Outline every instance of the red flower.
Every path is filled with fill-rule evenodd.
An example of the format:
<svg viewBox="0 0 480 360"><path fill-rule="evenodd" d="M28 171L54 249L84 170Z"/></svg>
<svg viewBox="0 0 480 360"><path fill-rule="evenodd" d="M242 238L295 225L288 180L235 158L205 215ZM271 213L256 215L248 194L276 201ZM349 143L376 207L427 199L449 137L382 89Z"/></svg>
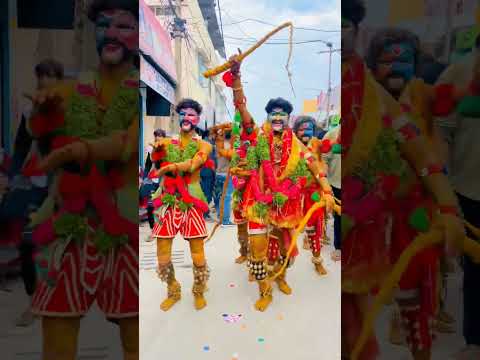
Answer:
<svg viewBox="0 0 480 360"><path fill-rule="evenodd" d="M64 125L64 117L63 113L52 111L44 113L39 113L33 116L30 120L30 127L34 136L36 137L40 137L50 133L60 127Z"/></svg>
<svg viewBox="0 0 480 360"><path fill-rule="evenodd" d="M109 172L108 177L110 181L110 183L113 189L117 189L121 188L124 184L124 179L122 173L117 169L111 169Z"/></svg>
<svg viewBox="0 0 480 360"><path fill-rule="evenodd" d="M59 273L58 270L54 269L51 269L49 270L47 275L49 279L56 280L58 276Z"/></svg>
<svg viewBox="0 0 480 360"><path fill-rule="evenodd" d="M166 152L163 150L159 151L153 151L151 154L151 159L153 162L160 161L166 156Z"/></svg>
<svg viewBox="0 0 480 360"><path fill-rule="evenodd" d="M163 204L162 200L160 199L162 198L157 198L153 200L153 204L154 208L158 208L162 206Z"/></svg>
<svg viewBox="0 0 480 360"><path fill-rule="evenodd" d="M87 202L86 198L81 193L80 196L64 197L63 200L63 205L65 209L67 212L76 213L80 213L85 209Z"/></svg>
<svg viewBox="0 0 480 360"><path fill-rule="evenodd" d="M210 169L215 170L215 164L213 160L209 158L206 162L205 161L204 167Z"/></svg>
<svg viewBox="0 0 480 360"><path fill-rule="evenodd" d="M386 115L384 117L383 115L382 121L383 119L383 123L386 128L391 128L393 123L393 119L390 116Z"/></svg>
<svg viewBox="0 0 480 360"><path fill-rule="evenodd" d="M139 81L137 80L132 79L128 79L124 81L124 86L130 88L138 88L139 84Z"/></svg>
<svg viewBox="0 0 480 360"><path fill-rule="evenodd" d="M456 104L455 97L454 92L455 94L455 89L453 85L447 84L443 84L435 87L435 100L432 111L433 115L440 116L445 116L451 113L454 109Z"/></svg>
<svg viewBox="0 0 480 360"><path fill-rule="evenodd" d="M86 84L82 84L80 83L78 84L77 85L77 91L80 95L94 97L96 96L96 92L95 88L90 85Z"/></svg>
<svg viewBox="0 0 480 360"><path fill-rule="evenodd" d="M59 187L58 187L60 194L68 196L70 194L76 194L85 192L87 184L86 183L85 178L79 175L67 172L64 172L61 176L59 182Z"/></svg>
<svg viewBox="0 0 480 360"><path fill-rule="evenodd" d="M321 153L329 153L331 151L332 145L331 141L328 139L323 139L320 148Z"/></svg>
<svg viewBox="0 0 480 360"><path fill-rule="evenodd" d="M32 239L33 243L39 246L43 246L49 244L55 240L55 233L53 225L53 219L50 219L36 227L35 228L32 233Z"/></svg>
<svg viewBox="0 0 480 360"><path fill-rule="evenodd" d="M233 82L235 78L231 71L228 71L223 74L222 79L227 87L233 88Z"/></svg>
<svg viewBox="0 0 480 360"><path fill-rule="evenodd" d="M22 172L23 176L27 177L40 176L46 174L38 168L38 158L36 154L33 154L32 156L24 166L22 170Z"/></svg>

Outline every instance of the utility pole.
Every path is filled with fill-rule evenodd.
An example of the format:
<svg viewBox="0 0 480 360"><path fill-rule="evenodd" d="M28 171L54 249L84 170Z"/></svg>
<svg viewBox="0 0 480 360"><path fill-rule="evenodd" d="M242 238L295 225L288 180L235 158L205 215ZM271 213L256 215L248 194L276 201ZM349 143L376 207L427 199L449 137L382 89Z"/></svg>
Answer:
<svg viewBox="0 0 480 360"><path fill-rule="evenodd" d="M333 44L329 41L326 45L329 49L329 59L328 78L328 82L327 99L326 120L326 124L329 125L330 106L332 89L331 88L331 68L333 48Z"/></svg>
<svg viewBox="0 0 480 360"><path fill-rule="evenodd" d="M453 19L452 20L454 10L453 7L453 3L455 3L451 0L446 0L446 35L444 50L444 61L449 64L450 57L451 47L452 27Z"/></svg>
<svg viewBox="0 0 480 360"><path fill-rule="evenodd" d="M181 14L182 13L181 9L180 0L177 0L175 7L173 1L169 0L169 5L172 12L174 16L174 21L172 30L171 35L174 40L175 55L175 63L177 78L177 85L175 93L177 104L182 98L182 71L183 73L182 64L182 40L185 36L186 27L185 29L186 20L182 19ZM172 120L170 123L170 130L173 134L177 128L176 124L174 122L172 116Z"/></svg>

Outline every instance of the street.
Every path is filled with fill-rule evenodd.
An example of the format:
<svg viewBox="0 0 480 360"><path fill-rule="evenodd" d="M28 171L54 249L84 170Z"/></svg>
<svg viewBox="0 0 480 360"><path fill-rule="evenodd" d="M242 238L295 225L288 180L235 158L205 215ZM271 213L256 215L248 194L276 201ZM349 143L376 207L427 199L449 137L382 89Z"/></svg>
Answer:
<svg viewBox="0 0 480 360"><path fill-rule="evenodd" d="M170 359L175 360L195 360L199 359L218 360L229 359L248 360L285 360L289 359L304 360L327 360L340 359L340 264L330 260L331 246L325 246L322 251L328 274L322 278L314 271L308 251L302 249L287 277L294 293L289 296L282 294L274 286L273 301L265 313L257 312L253 306L258 294L257 284L248 282L246 266L233 263L237 253L236 227L220 227L211 241L206 244L206 257L211 270L211 275L206 296L208 306L198 313L193 307L193 298L191 293L192 277L191 263L187 243L179 238L175 239L173 251L173 260L178 280L182 285L182 300L166 313L160 310L159 305L166 295L166 286L158 279L155 271L156 265L155 242L144 242L150 232L148 226L141 229L140 302L140 356L142 360ZM210 230L214 224L207 224Z"/></svg>
<svg viewBox="0 0 480 360"><path fill-rule="evenodd" d="M11 292L0 291L0 316L2 320L0 323L0 344L1 354L0 358L3 360L37 360L41 359L42 340L41 323L38 319L31 327L22 328L15 326L15 320L25 308L27 305L27 297L20 279L8 285ZM109 360L118 360L122 358L118 327L114 324L107 322L102 314L94 304L89 314L82 319L79 338L78 355L78 360L96 359Z"/></svg>

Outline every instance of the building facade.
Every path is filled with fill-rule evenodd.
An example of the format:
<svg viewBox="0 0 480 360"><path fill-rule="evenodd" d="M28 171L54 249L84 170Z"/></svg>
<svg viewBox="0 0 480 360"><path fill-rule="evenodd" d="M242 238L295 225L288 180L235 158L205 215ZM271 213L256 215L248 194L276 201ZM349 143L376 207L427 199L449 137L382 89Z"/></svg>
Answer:
<svg viewBox="0 0 480 360"><path fill-rule="evenodd" d="M155 13L159 21L171 34L177 74L176 101L188 97L197 100L205 108L201 118L200 128L205 129L215 124L230 121L230 116L227 112L225 92L225 86L220 76L210 79L205 79L202 74L207 69L218 65L226 61L223 39L215 12L215 0L173 0L170 7L170 1L150 0L145 1ZM155 118L155 124L171 133L178 133L178 125L173 116L169 118Z"/></svg>

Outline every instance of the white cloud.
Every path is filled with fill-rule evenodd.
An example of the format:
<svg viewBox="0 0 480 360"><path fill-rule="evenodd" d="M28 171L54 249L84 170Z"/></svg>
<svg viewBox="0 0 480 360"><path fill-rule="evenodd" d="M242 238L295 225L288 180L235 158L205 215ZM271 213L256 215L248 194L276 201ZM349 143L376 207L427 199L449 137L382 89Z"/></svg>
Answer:
<svg viewBox="0 0 480 360"><path fill-rule="evenodd" d="M288 53L288 45L264 45L246 59L242 66L245 91L248 101L249 109L257 120L261 121L265 116L264 107L269 98L281 96L293 102L296 114L302 111L303 100L315 97L320 92L311 89L327 89L328 77L328 54L317 54L318 51L324 51L328 48L320 42L306 44L298 44L294 45L291 67L296 97L293 96L285 69ZM275 4L276 8L269 7L266 0L231 0L222 2L222 20L225 25L224 30L227 56L237 52L239 46L243 51L252 45L244 41L235 40L230 37L246 39L247 35L258 39L270 31L272 27L261 23L248 21L233 25L227 25L250 18L257 19L273 24L280 24L286 21L292 21L296 27L304 27L333 30L340 30L340 0L328 1L319 4L320 8L305 12L297 11L286 6L279 8L279 3ZM295 29L294 34L294 41L323 40L332 41L335 48L340 48L340 33L328 33ZM333 54L332 65L332 85L338 84L340 80L340 59L339 54ZM288 38L288 30L284 30L271 39L281 42Z"/></svg>

